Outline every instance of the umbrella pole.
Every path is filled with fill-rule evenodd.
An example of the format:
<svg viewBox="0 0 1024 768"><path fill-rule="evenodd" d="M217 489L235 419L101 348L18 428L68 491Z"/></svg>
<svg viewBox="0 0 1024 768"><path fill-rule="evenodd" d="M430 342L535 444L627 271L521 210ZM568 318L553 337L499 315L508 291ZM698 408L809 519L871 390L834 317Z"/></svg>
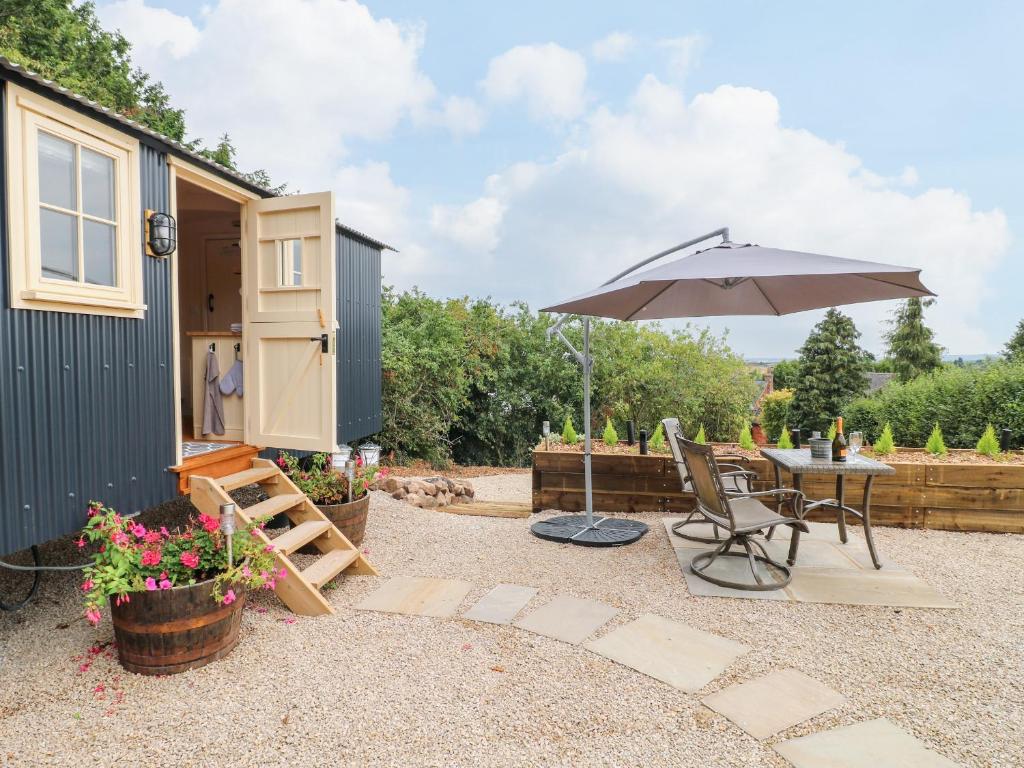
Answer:
<svg viewBox="0 0 1024 768"><path fill-rule="evenodd" d="M585 500L587 524L588 528L593 527L593 501L591 451L592 446L591 423L591 375L592 359L590 353L590 316L585 316L583 327L583 337L584 401L583 405L585 434L584 457L585 491Z"/></svg>

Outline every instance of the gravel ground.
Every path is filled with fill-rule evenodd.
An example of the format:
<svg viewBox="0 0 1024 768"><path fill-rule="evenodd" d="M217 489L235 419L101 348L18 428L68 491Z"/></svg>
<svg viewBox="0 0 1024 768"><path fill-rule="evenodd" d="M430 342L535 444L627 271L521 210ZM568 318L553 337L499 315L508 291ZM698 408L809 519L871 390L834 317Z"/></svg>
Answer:
<svg viewBox="0 0 1024 768"><path fill-rule="evenodd" d="M107 647L92 655L89 647L113 639L109 620L95 630L80 619L75 576L48 576L35 604L19 613L0 616L0 765L46 765L307 766L345 764L380 766L786 766L768 742L756 741L688 695L583 650L509 627L353 611L350 607L381 583L382 578L348 577L327 593L338 612L334 616L293 619L271 595L258 595L245 612L242 643L228 658L199 670L160 679L123 673ZM839 606L690 597L657 515L640 515L653 529L638 544L622 549L591 550L543 542L528 535L529 520L466 517L420 510L376 492L364 547L383 575L423 575L465 579L476 585L463 609L500 581L537 586L536 606L558 593L599 599L623 609L611 627L650 611L743 642L752 648L700 694L785 666L794 666L846 695L846 707L785 731L783 738L885 716L963 766L1024 765L1024 586L1024 536L876 529L879 549L964 606L952 611ZM501 475L473 481L482 500L528 499L530 476ZM78 558L69 539L46 546L47 562Z"/></svg>

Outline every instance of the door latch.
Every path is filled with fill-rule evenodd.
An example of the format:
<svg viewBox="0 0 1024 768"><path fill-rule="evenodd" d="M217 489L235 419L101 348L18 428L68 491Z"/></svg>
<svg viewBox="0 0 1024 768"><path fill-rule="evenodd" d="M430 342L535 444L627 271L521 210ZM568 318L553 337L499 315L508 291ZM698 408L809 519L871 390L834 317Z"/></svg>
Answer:
<svg viewBox="0 0 1024 768"><path fill-rule="evenodd" d="M318 337L311 337L309 341L316 341L320 342L321 346L321 354L329 354L329 338L328 334L323 334Z"/></svg>

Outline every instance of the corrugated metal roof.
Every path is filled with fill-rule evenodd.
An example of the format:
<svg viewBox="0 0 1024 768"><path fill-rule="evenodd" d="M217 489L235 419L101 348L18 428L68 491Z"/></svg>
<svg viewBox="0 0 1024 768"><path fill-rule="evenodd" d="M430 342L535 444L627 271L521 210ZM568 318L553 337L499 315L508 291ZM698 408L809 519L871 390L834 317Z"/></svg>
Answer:
<svg viewBox="0 0 1024 768"><path fill-rule="evenodd" d="M0 55L0 68L90 110L107 119L118 123L131 131L142 134L160 143L169 150L205 167L215 173L225 177L245 188L267 197L277 196L273 191L254 183L246 177L238 172L212 161L181 143L92 100L38 74ZM397 252L393 247L341 223L336 220L336 225L344 232L377 247Z"/></svg>

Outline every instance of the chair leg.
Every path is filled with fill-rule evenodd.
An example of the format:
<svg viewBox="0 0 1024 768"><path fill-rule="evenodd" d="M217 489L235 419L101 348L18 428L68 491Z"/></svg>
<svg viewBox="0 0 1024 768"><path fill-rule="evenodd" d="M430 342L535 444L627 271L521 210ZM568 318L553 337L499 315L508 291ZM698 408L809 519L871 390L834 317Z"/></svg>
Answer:
<svg viewBox="0 0 1024 768"><path fill-rule="evenodd" d="M690 541L708 544L719 544L722 540L719 534L719 527L712 522L714 538L710 538L684 534L680 531L688 525L690 525L706 522L702 515L695 511L689 514L686 518L673 524L671 528L673 534Z"/></svg>
<svg viewBox="0 0 1024 768"><path fill-rule="evenodd" d="M799 543L799 539L801 532L797 526L790 526L791 530L791 537L789 550L787 559L787 563L791 566L795 565Z"/></svg>
<svg viewBox="0 0 1024 768"><path fill-rule="evenodd" d="M725 588L749 591L770 591L780 589L789 584L793 574L788 567L771 559L760 543L744 534L732 536L716 549L698 554L691 560L690 567L692 572L701 579ZM706 571L718 557L735 557L746 558L751 565L752 574L757 584L733 582L710 575ZM756 570L756 562L761 562L777 571L782 577L782 581L765 583ZM764 553L760 555L754 554L750 547L751 542ZM740 544L745 551L729 551L733 544Z"/></svg>

